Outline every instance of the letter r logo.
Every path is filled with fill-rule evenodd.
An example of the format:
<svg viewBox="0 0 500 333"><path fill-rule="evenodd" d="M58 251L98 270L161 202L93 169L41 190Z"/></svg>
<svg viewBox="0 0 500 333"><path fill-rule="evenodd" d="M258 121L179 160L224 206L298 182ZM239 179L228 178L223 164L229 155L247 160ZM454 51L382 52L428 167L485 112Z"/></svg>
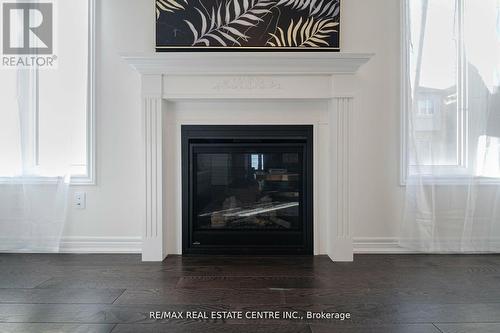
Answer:
<svg viewBox="0 0 500 333"><path fill-rule="evenodd" d="M26 3L19 3L3 3L3 54L53 54L53 3L40 3L36 2Z"/></svg>

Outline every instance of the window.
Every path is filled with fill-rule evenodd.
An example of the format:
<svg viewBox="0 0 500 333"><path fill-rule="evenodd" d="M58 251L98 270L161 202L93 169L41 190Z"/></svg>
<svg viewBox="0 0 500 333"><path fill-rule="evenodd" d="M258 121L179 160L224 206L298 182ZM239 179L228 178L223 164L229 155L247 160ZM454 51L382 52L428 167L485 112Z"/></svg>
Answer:
<svg viewBox="0 0 500 333"><path fill-rule="evenodd" d="M251 167L255 170L264 170L263 159L264 155L262 154L251 154Z"/></svg>
<svg viewBox="0 0 500 333"><path fill-rule="evenodd" d="M499 137L492 131L485 130L485 124L493 124L491 100L497 96L500 79L500 0L484 0L480 1L460 0L405 0L403 5L402 66L402 112L401 179L404 184L408 177L429 175L435 178L459 178L469 176L489 176L476 170L488 160L494 169L489 175L498 173L495 163L498 159L498 153L494 151L490 153L487 159L477 157L485 149L498 149L493 143ZM487 142L481 137L485 135L489 138Z"/></svg>
<svg viewBox="0 0 500 333"><path fill-rule="evenodd" d="M433 99L429 98L423 98L418 100L418 107L417 111L418 115L423 117L428 116L433 116L435 113L435 107Z"/></svg>
<svg viewBox="0 0 500 333"><path fill-rule="evenodd" d="M92 184L95 178L94 165L94 82L93 74L94 64L94 0L54 1L54 35L55 44L54 53L57 57L57 64L55 68L1 68L0 87L2 91L0 123L0 177L34 176L43 178L62 175L59 168L63 166L71 175L73 184Z"/></svg>

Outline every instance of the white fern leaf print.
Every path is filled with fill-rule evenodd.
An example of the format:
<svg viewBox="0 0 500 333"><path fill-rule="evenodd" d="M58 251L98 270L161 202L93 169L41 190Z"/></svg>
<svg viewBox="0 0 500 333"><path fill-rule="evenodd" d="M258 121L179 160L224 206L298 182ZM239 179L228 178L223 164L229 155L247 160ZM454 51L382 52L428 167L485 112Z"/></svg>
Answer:
<svg viewBox="0 0 500 333"><path fill-rule="evenodd" d="M272 0L230 0L224 5L220 4L217 8L212 7L210 13L205 13L197 7L196 9L200 18L200 24L198 25L189 20L184 20L191 31L193 36L192 46L201 45L210 46L214 45L223 46L241 46L243 42L249 41L245 31L250 28L255 27L263 20L263 16L271 12L270 9L276 2Z"/></svg>
<svg viewBox="0 0 500 333"><path fill-rule="evenodd" d="M187 4L187 0L156 0L156 13L157 21L160 16L162 11L163 12L173 12L177 10L181 10L185 9L184 5L181 3Z"/></svg>
<svg viewBox="0 0 500 333"><path fill-rule="evenodd" d="M277 6L283 5L284 6L288 6L295 10L307 10L310 16L318 18L334 18L339 15L340 11L340 0L278 0Z"/></svg>
<svg viewBox="0 0 500 333"><path fill-rule="evenodd" d="M266 44L273 47L309 47L330 46L328 40L331 33L336 32L335 27L339 25L339 23L335 22L331 19L319 19L309 18L303 23L302 16L296 24L292 20L285 32L280 26L274 33L269 33L270 37Z"/></svg>

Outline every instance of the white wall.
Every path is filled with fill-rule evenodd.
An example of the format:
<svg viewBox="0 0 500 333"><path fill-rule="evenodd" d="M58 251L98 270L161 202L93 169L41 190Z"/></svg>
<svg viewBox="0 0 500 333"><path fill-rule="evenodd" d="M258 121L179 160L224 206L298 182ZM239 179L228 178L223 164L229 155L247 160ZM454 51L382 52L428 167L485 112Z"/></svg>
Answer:
<svg viewBox="0 0 500 333"><path fill-rule="evenodd" d="M95 246L95 241L125 240L130 241L139 239L141 235L140 221L144 218L144 174L143 165L142 120L140 112L140 77L120 57L121 52L152 52L154 43L154 7L151 0L106 0L97 2L97 13L96 17L97 27L96 81L97 89L96 103L97 169L97 186L72 187L73 191L87 191L87 207L83 210L71 208L69 221L64 233L66 242L63 246L82 246L81 241L89 242L82 245L92 250Z"/></svg>
<svg viewBox="0 0 500 333"><path fill-rule="evenodd" d="M144 204L142 137L142 119L140 113L140 77L120 57L120 53L135 52L152 52L154 48L154 8L152 0L104 0L97 3L97 186L74 187L73 190L87 191L87 208L83 210L71 209L69 222L65 230L66 244L68 248L82 245L88 249L95 248L97 241L127 240L123 247L117 246L116 251L139 247L138 239L141 235L140 222L143 218ZM360 83L357 95L357 113L354 119L354 133L352 169L352 208L353 234L356 239L366 241L387 241L396 237L401 211L403 189L398 184L399 142L399 0L343 0L342 33L342 51L373 52L377 55L362 69L358 77Z"/></svg>
<svg viewBox="0 0 500 333"><path fill-rule="evenodd" d="M344 13L342 25L343 30L342 41L343 51L375 52L376 56L362 69L359 75L360 83L357 110L354 121L354 132L355 136L352 165L352 205L353 235L357 238L393 238L397 236L402 209L404 189L399 186L399 118L400 28L400 0L344 0L342 4Z"/></svg>

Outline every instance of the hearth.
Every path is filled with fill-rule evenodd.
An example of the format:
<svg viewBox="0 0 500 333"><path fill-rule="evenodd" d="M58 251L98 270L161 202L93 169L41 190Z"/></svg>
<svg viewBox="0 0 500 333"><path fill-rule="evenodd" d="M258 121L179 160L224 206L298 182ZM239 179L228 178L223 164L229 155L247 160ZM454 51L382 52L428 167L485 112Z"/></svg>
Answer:
<svg viewBox="0 0 500 333"><path fill-rule="evenodd" d="M313 254L313 187L313 125L183 125L181 129L182 135L182 194L183 254Z"/></svg>

